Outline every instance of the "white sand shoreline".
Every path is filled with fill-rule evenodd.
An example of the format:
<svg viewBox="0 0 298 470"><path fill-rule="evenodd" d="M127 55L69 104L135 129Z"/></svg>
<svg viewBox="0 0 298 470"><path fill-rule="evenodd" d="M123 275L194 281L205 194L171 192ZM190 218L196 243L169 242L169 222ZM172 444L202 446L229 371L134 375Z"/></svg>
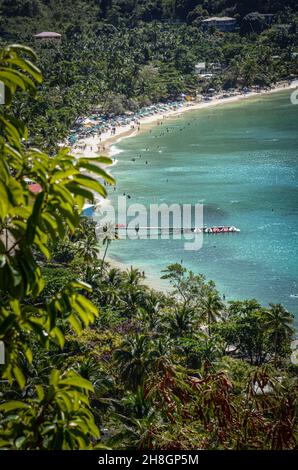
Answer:
<svg viewBox="0 0 298 470"><path fill-rule="evenodd" d="M273 89L266 91L256 92L252 92L226 98L220 98L216 97L209 101L205 102L198 102L193 104L189 104L174 111L170 111L139 119L140 125L140 130L131 128L131 125L117 127L115 135L111 135L111 131L106 132L98 136L83 139L78 143L87 147L82 150L75 153L79 156L95 157L99 155L103 155L110 156L111 147L126 138L133 137L147 130L149 126L162 121L180 116L188 111L194 111L204 109L251 99L251 98L262 97L275 93L292 89L294 85L284 84L280 84ZM152 289L166 293L170 291L170 285L152 275L145 273L144 284ZM124 263L115 259L111 256L107 256L107 261L110 265L123 271L129 269L132 263ZM141 271L144 269L133 262L133 266ZM98 146L105 147L104 151L98 152ZM113 165L117 163L116 159ZM121 153L117 154L118 157Z"/></svg>
<svg viewBox="0 0 298 470"><path fill-rule="evenodd" d="M171 289L169 282L156 277L152 274L151 276L145 269L145 276L142 282L142 284L148 287L153 290L165 293L170 293ZM144 272L144 267L140 266L136 263L124 263L120 261L113 258L111 254L106 257L106 262L113 268L119 269L121 271L127 271L132 267L139 270L140 272ZM160 277L161 275L163 273L160 273Z"/></svg>
<svg viewBox="0 0 298 470"><path fill-rule="evenodd" d="M72 149L72 153L77 156L96 157L100 155L110 156L110 152L111 146L117 144L125 138L133 137L139 134L139 132L145 131L148 126L168 119L175 118L186 112L215 107L226 104L229 104L257 97L263 97L275 93L292 89L294 85L286 83L278 85L270 90L265 91L253 92L239 94L227 98L219 97L219 95L214 96L210 101L188 102L182 107L176 110L168 111L139 119L139 131L137 125L132 128L131 124L116 127L115 134L112 134L110 130L98 135L83 138L78 140Z"/></svg>

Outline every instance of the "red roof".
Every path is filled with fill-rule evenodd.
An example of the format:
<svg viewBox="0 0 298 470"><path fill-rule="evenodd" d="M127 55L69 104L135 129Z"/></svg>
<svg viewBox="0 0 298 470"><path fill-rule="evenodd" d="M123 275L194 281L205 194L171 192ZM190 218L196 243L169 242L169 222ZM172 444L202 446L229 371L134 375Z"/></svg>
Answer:
<svg viewBox="0 0 298 470"><path fill-rule="evenodd" d="M42 189L41 185L40 185L36 183L32 183L28 185L29 187L29 191L35 194L41 193Z"/></svg>

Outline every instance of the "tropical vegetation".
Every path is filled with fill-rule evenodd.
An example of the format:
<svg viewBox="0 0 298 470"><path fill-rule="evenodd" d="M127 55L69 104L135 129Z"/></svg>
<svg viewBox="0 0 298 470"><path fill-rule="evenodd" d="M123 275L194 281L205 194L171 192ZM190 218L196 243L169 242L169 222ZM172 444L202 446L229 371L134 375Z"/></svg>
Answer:
<svg viewBox="0 0 298 470"><path fill-rule="evenodd" d="M108 226L98 230L94 222L81 216L84 203L93 200L96 193L106 197L106 183L115 184L108 169L109 158L74 158L67 147L55 152L57 141L67 133L72 122L100 96L103 106L121 96L127 107L138 106L146 100L159 100L197 85L191 70L196 60L206 54L210 62L219 57L230 65L219 79L235 70L234 80L244 76L247 83L259 81L259 72L266 70L264 81L269 83L290 73L294 67L288 45L296 40L294 2L259 2L253 2L257 8L265 4L282 20L291 18L291 25L281 34L272 28L253 34L239 31L225 36L214 30L207 35L200 30L200 17L229 11L239 15L239 26L248 12L248 2L152 1L142 7L141 2L90 2L91 8L86 11L86 2L57 2L36 0L9 2L1 0L1 33L5 41L19 35L29 42L38 17L40 26L57 26L68 40L58 45L45 43L37 46L44 82L34 52L26 45L4 45L0 53L0 80L5 86L5 104L0 106L0 339L5 351L4 364L0 364L0 448L24 450L97 449L161 449L166 450L261 449L280 450L297 448L297 367L291 348L295 335L293 316L280 304L264 306L254 299L226 303L222 300L215 284L177 264L167 266L162 274L172 288L167 292L159 292L146 286L143 274L134 268L122 272L105 261L109 245L116 242L117 234ZM277 49L287 60L276 67L269 57ZM74 20L70 9L87 13L83 23ZM38 193L30 192L30 180L41 186ZM17 18L26 18L21 35Z"/></svg>
<svg viewBox="0 0 298 470"><path fill-rule="evenodd" d="M296 0L278 1L236 1L220 0L216 1L198 0L154 0L147 2L136 0L124 1L74 0L17 0L13 2L0 0L0 40L4 46L12 41L36 48L44 81L38 85L38 95L33 99L19 92L14 109L17 117L26 121L30 129L29 142L54 152L58 142L65 138L78 117L88 113L96 108L103 113L120 114L160 101L175 99L183 93L194 96L212 89L216 90L255 85L268 86L282 79L290 79L298 75L298 21ZM202 19L213 15L227 15L237 18L237 27L234 32L224 33L213 28L207 31L202 30ZM34 35L42 31L53 31L62 34L61 41L49 40L35 40ZM205 78L196 74L195 63L206 62L206 70L213 73L213 77ZM273 14L272 22L267 19L266 14Z"/></svg>

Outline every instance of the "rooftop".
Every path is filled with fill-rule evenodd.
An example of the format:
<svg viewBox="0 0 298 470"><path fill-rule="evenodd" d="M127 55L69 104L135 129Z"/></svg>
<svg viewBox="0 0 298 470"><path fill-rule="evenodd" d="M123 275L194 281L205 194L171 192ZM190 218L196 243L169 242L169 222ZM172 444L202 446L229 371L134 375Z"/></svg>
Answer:
<svg viewBox="0 0 298 470"><path fill-rule="evenodd" d="M28 187L30 192L34 194L37 194L41 192L42 190L42 186L37 183L29 183Z"/></svg>
<svg viewBox="0 0 298 470"><path fill-rule="evenodd" d="M42 33L35 34L34 37L37 38L60 38L61 36L61 34L54 32L40 32Z"/></svg>
<svg viewBox="0 0 298 470"><path fill-rule="evenodd" d="M204 20L203 19L203 23L216 21L236 21L236 19L231 17L211 17L209 18L208 18Z"/></svg>

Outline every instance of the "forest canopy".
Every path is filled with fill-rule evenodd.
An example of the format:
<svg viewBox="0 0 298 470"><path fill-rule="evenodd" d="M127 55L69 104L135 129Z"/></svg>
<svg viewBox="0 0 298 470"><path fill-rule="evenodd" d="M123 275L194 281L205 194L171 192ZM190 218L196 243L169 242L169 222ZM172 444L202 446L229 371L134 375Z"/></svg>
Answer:
<svg viewBox="0 0 298 470"><path fill-rule="evenodd" d="M6 45L10 42L23 43L36 50L44 80L38 87L39 93L35 99L18 93L14 102L17 116L26 120L31 130L30 140L40 146L53 150L58 142L66 138L77 118L88 114L95 104L104 113L121 114L125 111L135 111L150 104L179 98L182 93L192 95L204 93L210 88L218 91L227 89L254 85L269 86L280 80L286 80L297 75L298 25L296 4L295 0L279 1L246 1L220 0L216 1L172 0L129 1L117 0L104 1L58 0L0 0L0 44ZM237 20L234 32L224 32L211 28L206 32L202 27L202 20L212 15L231 16ZM36 41L34 35L43 31L53 31L61 34L61 41ZM204 62L212 78L206 79L195 74L195 64Z"/></svg>
<svg viewBox="0 0 298 470"><path fill-rule="evenodd" d="M236 16L241 21L248 13L255 12L270 14L278 14L282 16L286 12L294 11L296 6L296 0L275 1L271 0L242 0L238 1L232 0L152 0L146 1L140 0L90 0L86 1L78 0L13 0L1 0L0 4L2 20L1 29L2 34L13 35L10 25L16 25L20 21L18 31L32 31L37 20L40 27L47 30L49 25L59 27L64 33L70 25L79 24L84 27L93 27L99 22L104 22L116 25L122 25L133 26L139 21L149 22L154 21L171 21L176 20L191 23L200 15L204 16L221 15Z"/></svg>
<svg viewBox="0 0 298 470"><path fill-rule="evenodd" d="M85 201L94 202L94 195L107 196L106 186L116 183L106 167L113 162L106 157L76 158L58 144L67 137L77 118L88 114L94 105L101 107L102 113L115 115L153 103L179 97L186 92L194 96L212 87L216 91L255 85L268 86L297 75L297 1L169 0L131 1L31 0L0 0L0 78L6 86L6 101L0 108L0 339L5 348L5 363L1 364L0 417L0 449L27 450L111 449L213 450L234 449L280 450L297 448L297 364L292 359L295 334L293 315L280 304L261 305L255 298L225 303L214 283L176 263L164 268L163 277L170 285L170 292L158 292L145 285L143 272L133 268L121 271L107 263L105 257L112 239L105 228L99 241L94 221L81 216ZM212 15L230 15L237 19L236 31L225 33L214 28L204 32L201 20ZM195 64L202 61L219 71L208 82L195 75ZM61 35L61 41L35 41L34 35L42 31L55 31ZM39 184L40 193L31 193L28 180ZM267 22L265 14L275 15L272 22Z"/></svg>

